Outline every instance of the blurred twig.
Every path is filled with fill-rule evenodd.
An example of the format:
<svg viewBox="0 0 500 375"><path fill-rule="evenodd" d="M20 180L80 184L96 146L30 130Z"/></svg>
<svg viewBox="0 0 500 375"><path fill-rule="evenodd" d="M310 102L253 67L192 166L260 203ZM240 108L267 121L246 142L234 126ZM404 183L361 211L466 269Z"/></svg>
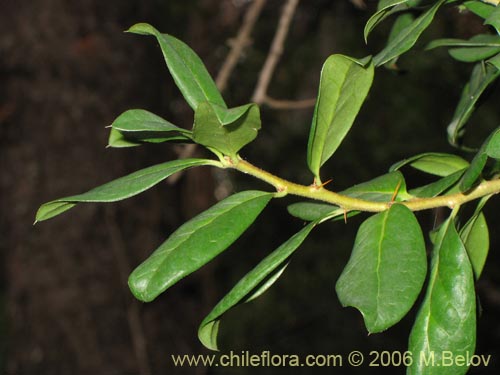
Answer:
<svg viewBox="0 0 500 375"><path fill-rule="evenodd" d="M292 19L299 1L300 0L287 0L287 2L283 8L275 35L272 42L270 51L267 57L264 65L260 73L256 88L252 97L252 101L258 104L264 104L267 90L277 64L283 52L285 40L289 30Z"/></svg>
<svg viewBox="0 0 500 375"><path fill-rule="evenodd" d="M260 14L262 9L266 2L266 0L254 0L248 9L246 13L242 24L235 39L232 41L231 50L225 60L216 78L216 86L222 91L224 91L227 85L228 80L244 49L250 42L250 35Z"/></svg>
<svg viewBox="0 0 500 375"><path fill-rule="evenodd" d="M315 104L316 100L315 98L299 100L280 100L276 99L266 96L263 103L270 107L274 109L303 109L313 107Z"/></svg>
<svg viewBox="0 0 500 375"><path fill-rule="evenodd" d="M130 332L140 375L151 375L151 372L147 350L146 342L139 309L137 301L131 299L127 307L127 315ZM116 259L121 281L123 285L128 285L128 276L132 270L125 251L125 244L122 233L116 222L116 213L113 207L109 206L105 208L105 218L106 224L111 240L111 246Z"/></svg>

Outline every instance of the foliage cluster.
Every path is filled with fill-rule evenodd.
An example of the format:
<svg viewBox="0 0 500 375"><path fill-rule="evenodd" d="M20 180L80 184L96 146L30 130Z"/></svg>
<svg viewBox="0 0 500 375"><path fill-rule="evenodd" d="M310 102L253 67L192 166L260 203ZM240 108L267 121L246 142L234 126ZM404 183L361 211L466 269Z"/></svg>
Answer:
<svg viewBox="0 0 500 375"><path fill-rule="evenodd" d="M261 126L259 107L251 103L230 109L200 59L191 48L171 35L161 33L150 25L142 23L132 26L127 32L155 37L160 45L167 67L184 98L194 112L194 123L190 131L145 110L134 109L124 112L111 125L109 147L130 147L150 143L196 143L214 154L214 159L185 159L170 161L141 170L81 194L55 200L41 205L35 220L41 221L54 217L82 202L112 202L128 198L147 190L177 172L199 166L232 169L249 174L274 186L274 192L252 190L235 193L182 225L129 276L129 286L135 297L146 302L153 300L178 281L201 267L225 250L255 221L271 200L294 195L308 199L288 206L289 214L308 223L303 228L266 257L249 272L226 294L201 323L198 331L199 339L208 348L217 350L217 333L222 316L234 306L254 299L266 291L283 273L292 256L316 226L366 212L371 214L359 227L350 258L336 284L336 292L342 305L355 307L362 313L368 333L381 332L399 322L410 310L423 291L424 295L409 338L409 352L437 354L448 349L459 355L474 352L476 343L476 298L474 286L484 267L489 247L488 227L482 211L491 196L500 191L500 129L495 129L477 150L464 143L464 136L469 119L484 93L500 75L500 10L495 1L421 0L379 0L377 11L367 22L364 32L365 41L376 26L388 19L395 19L386 45L378 54L360 59L338 54L331 55L324 63L307 148L307 164L311 173L311 185L302 185L285 180L255 166L240 156L240 150L255 139ZM458 149L456 154L425 152L394 163L387 173L339 192L328 190L321 177L321 167L330 160L351 128L370 90L377 68L397 69L397 59L411 49L442 7L458 7L460 12L472 12L491 28L491 32L474 36L467 40L448 38L433 40L426 49L447 48L452 59L473 64L470 80L466 83L447 130L448 141ZM449 216L428 235L432 246L429 267L424 236L413 211L439 208L450 207ZM409 167L436 177L432 183L409 188L402 173ZM432 373L466 373L467 366L433 368ZM415 360L407 370L412 374L430 373L431 369ZM470 161L458 154L471 153ZM473 210L462 209L473 204Z"/></svg>

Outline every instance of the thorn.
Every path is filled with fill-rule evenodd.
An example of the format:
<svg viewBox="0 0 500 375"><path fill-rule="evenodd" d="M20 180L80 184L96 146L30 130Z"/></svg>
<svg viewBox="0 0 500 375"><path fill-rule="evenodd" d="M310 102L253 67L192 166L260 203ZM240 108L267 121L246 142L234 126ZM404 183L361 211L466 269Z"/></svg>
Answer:
<svg viewBox="0 0 500 375"><path fill-rule="evenodd" d="M402 183L402 180L400 180L397 185L395 190L391 198L391 204L394 203L395 199L396 198Z"/></svg>
<svg viewBox="0 0 500 375"><path fill-rule="evenodd" d="M347 224L347 211L348 210L344 209L344 223Z"/></svg>

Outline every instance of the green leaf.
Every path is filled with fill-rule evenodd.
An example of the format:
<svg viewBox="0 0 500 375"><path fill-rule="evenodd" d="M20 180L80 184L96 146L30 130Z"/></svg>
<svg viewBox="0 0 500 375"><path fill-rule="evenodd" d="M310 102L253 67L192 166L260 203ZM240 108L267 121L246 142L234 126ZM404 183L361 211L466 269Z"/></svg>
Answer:
<svg viewBox="0 0 500 375"><path fill-rule="evenodd" d="M324 203L308 202L298 202L288 206L287 209L290 215L306 221L313 221L318 220L322 218L331 214L334 214L340 210L340 215L344 212L337 206Z"/></svg>
<svg viewBox="0 0 500 375"><path fill-rule="evenodd" d="M427 198L434 197L442 193L457 183L463 175L466 169L462 169L438 180L429 184L416 188L409 190L409 194L421 198Z"/></svg>
<svg viewBox="0 0 500 375"><path fill-rule="evenodd" d="M388 17L393 14L409 8L420 2L421 1L403 0L380 0L378 4L377 10L370 18L367 22L364 29L364 38L366 43L370 32L384 20Z"/></svg>
<svg viewBox="0 0 500 375"><path fill-rule="evenodd" d="M413 47L420 36L422 34L432 21L438 9L446 0L439 0L430 9L420 16L412 23L401 31L381 52L374 57L374 62L375 66L380 66L388 62L406 52Z"/></svg>
<svg viewBox="0 0 500 375"><path fill-rule="evenodd" d="M500 70L500 53L495 56L487 60L486 62L497 69L498 70Z"/></svg>
<svg viewBox="0 0 500 375"><path fill-rule="evenodd" d="M465 172L461 180L460 185L460 191L467 191L478 181L485 166L487 161L487 155L484 151L484 146L478 152L472 161L469 168Z"/></svg>
<svg viewBox="0 0 500 375"><path fill-rule="evenodd" d="M496 159L500 159L500 128L499 128L491 135L485 149L486 154L490 157Z"/></svg>
<svg viewBox="0 0 500 375"><path fill-rule="evenodd" d="M459 61L468 62L476 62L490 57L499 53L500 51L500 37L489 34L481 34L473 36L470 40L454 39L438 39L430 42L426 48L428 50L440 47L456 47L450 49L449 52L452 57Z"/></svg>
<svg viewBox="0 0 500 375"><path fill-rule="evenodd" d="M46 220L55 216L73 207L78 203L83 202L113 202L125 199L138 194L152 187L176 172L192 167L206 165L213 165L215 161L206 159L183 159L166 162L146 168L102 185L82 194L67 197L55 200L44 204L38 209L35 222Z"/></svg>
<svg viewBox="0 0 500 375"><path fill-rule="evenodd" d="M389 210L377 214L367 219L360 227L356 237L352 254L336 285L337 294L342 305L356 307L362 314L367 328L370 333L380 332L395 324L403 318L413 305L421 289L425 279L427 264L424 239L419 225L413 213L403 205L395 204Z"/></svg>
<svg viewBox="0 0 500 375"><path fill-rule="evenodd" d="M465 246L474 272L476 280L479 279L485 264L489 249L489 233L487 224L484 213L480 212L473 215L460 231L460 236Z"/></svg>
<svg viewBox="0 0 500 375"><path fill-rule="evenodd" d="M250 226L272 198L274 194L258 191L245 191L230 196L182 225L146 260L133 271L129 278L129 287L136 298L145 302L149 302L178 281L201 267L227 248Z"/></svg>
<svg viewBox="0 0 500 375"><path fill-rule="evenodd" d="M108 144L107 147L120 148L133 147L142 145L141 144L141 143L134 141L133 141L126 139L124 135L118 131L112 128L111 127L108 140Z"/></svg>
<svg viewBox="0 0 500 375"><path fill-rule="evenodd" d="M433 252L430 275L427 292L411 332L409 342L409 352L417 354L408 370L408 374L416 375L423 374L443 374L458 375L467 373L467 365L458 366L452 363L446 366L433 366L429 361L426 365L426 359L434 357L434 364L443 364L442 352L453 352L453 358L459 355L473 355L475 347L476 327L476 313L474 285L472 270L466 250L453 224L453 219L448 219L439 232Z"/></svg>
<svg viewBox="0 0 500 375"><path fill-rule="evenodd" d="M412 197L406 192L406 184L403 176L400 171L395 171L356 185L355 185L339 193L355 198L380 202L388 202L392 200L397 201L407 200Z"/></svg>
<svg viewBox="0 0 500 375"><path fill-rule="evenodd" d="M218 304L213 309L206 317L200 325L198 332L198 337L205 347L212 350L217 350L217 335L221 316L233 307L242 302L247 302L252 299L261 294L273 284L281 274L288 263L287 260L303 242L312 229L318 223L312 222L306 226L261 261L257 266L244 276Z"/></svg>
<svg viewBox="0 0 500 375"><path fill-rule="evenodd" d="M459 141L463 136L465 131L464 127L475 108L477 101L488 86L500 76L500 70L488 64L484 65L479 63L474 66L469 83L464 88L462 92L461 98L456 109L452 120L448 126L447 130L449 142L455 146L459 146Z"/></svg>
<svg viewBox="0 0 500 375"><path fill-rule="evenodd" d="M495 55L500 52L500 46L496 47L487 47L465 48L453 48L448 51L451 57L458 61L467 63L478 62L489 58Z"/></svg>
<svg viewBox="0 0 500 375"><path fill-rule="evenodd" d="M460 191L464 191L469 190L480 177L483 170L486 165L487 160L490 153L493 157L498 156L499 149L500 135L500 128L498 128L487 138L480 148L476 154L469 167L462 178L460 185Z"/></svg>
<svg viewBox="0 0 500 375"><path fill-rule="evenodd" d="M192 137L190 131L176 126L156 115L145 110L139 109L133 109L125 112L118 117L111 125L112 129L118 131L125 139L133 141L162 142L171 140L180 141L185 141L190 142Z"/></svg>
<svg viewBox="0 0 500 375"><path fill-rule="evenodd" d="M465 160L457 155L442 153L424 153L399 161L390 167L390 171L394 171L398 170L404 166L408 165L423 172L443 177L447 176L468 167L469 163Z"/></svg>
<svg viewBox="0 0 500 375"><path fill-rule="evenodd" d="M475 14L484 19L488 18L492 13L495 9L495 8L490 5L475 0L473 1L465 1L463 4L466 8Z"/></svg>
<svg viewBox="0 0 500 375"><path fill-rule="evenodd" d="M500 6L497 6L494 10L488 17L485 21L484 24L493 26L497 32L498 33L500 34Z"/></svg>
<svg viewBox="0 0 500 375"><path fill-rule="evenodd" d="M393 40L397 38L400 33L406 28L410 26L415 20L415 16L411 13L403 13L397 17L391 29L388 39L387 43L390 44ZM397 61L398 61L398 57L396 57L385 64L384 64L386 68L391 69L398 69L396 65Z"/></svg>
<svg viewBox="0 0 500 375"><path fill-rule="evenodd" d="M319 182L319 169L335 152L350 129L370 89L373 79L374 71L373 64L369 63L365 68L360 62L342 55L332 55L324 63L321 74L319 91L309 137L307 158L309 167Z"/></svg>
<svg viewBox="0 0 500 375"><path fill-rule="evenodd" d="M213 80L201 60L193 50L183 42L168 34L162 34L151 25L144 23L138 23L130 28L127 32L143 35L151 35L155 37L159 43L168 68L176 84L184 97L194 111L201 102L209 101L223 107L227 107L222 97Z"/></svg>
<svg viewBox="0 0 500 375"><path fill-rule="evenodd" d="M227 124L222 123L219 119L212 104L207 102L201 102L195 113L195 119L193 131L193 138L195 142L216 150L226 155L235 156L241 148L255 139L261 126L259 106L252 104L245 107L246 111L241 115L232 117L237 119L234 122Z"/></svg>
<svg viewBox="0 0 500 375"><path fill-rule="evenodd" d="M448 38L434 40L427 45L426 49L429 50L436 48L443 47L500 47L500 38L497 36L489 34L479 34L474 36L468 40Z"/></svg>
<svg viewBox="0 0 500 375"><path fill-rule="evenodd" d="M222 125L229 125L234 123L242 117L250 110L252 106L257 106L254 104L248 104L233 108L229 109L220 106L212 103L211 104L216 114L219 121Z"/></svg>

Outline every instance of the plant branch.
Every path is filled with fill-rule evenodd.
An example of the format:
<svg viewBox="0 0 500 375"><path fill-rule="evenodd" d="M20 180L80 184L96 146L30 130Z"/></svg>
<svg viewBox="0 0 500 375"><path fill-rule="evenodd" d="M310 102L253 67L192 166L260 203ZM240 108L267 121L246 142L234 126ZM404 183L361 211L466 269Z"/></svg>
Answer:
<svg viewBox="0 0 500 375"><path fill-rule="evenodd" d="M248 162L242 159L234 160L226 159L222 166L228 168L232 168L255 177L274 186L280 195L290 194L321 201L338 206L347 211L357 210L367 212L379 212L387 210L394 202L390 201L386 202L378 202L355 198L333 192L315 184L307 186L288 181L259 168ZM405 201L396 203L404 205L413 211L417 211L441 207L445 207L454 208L462 204L488 195L495 194L500 192L500 179L493 179L495 180L484 181L469 191L464 193L459 193L429 198L415 198Z"/></svg>
<svg viewBox="0 0 500 375"><path fill-rule="evenodd" d="M306 109L314 106L316 102L316 98L307 99L299 100L280 100L269 97L270 96L265 96L263 103L269 107L275 109Z"/></svg>
<svg viewBox="0 0 500 375"><path fill-rule="evenodd" d="M284 47L284 43L290 27L290 24L298 4L299 0L288 0L283 9L279 22L277 30L272 43L271 48L264 65L260 73L257 85L252 98L252 101L258 104L264 103L268 87L276 66L282 54Z"/></svg>
<svg viewBox="0 0 500 375"><path fill-rule="evenodd" d="M241 27L235 39L233 40L230 52L226 58L216 78L216 84L220 91L222 91L226 88L228 80L242 53L244 48L250 43L250 35L259 16L267 0L254 0L247 10Z"/></svg>

